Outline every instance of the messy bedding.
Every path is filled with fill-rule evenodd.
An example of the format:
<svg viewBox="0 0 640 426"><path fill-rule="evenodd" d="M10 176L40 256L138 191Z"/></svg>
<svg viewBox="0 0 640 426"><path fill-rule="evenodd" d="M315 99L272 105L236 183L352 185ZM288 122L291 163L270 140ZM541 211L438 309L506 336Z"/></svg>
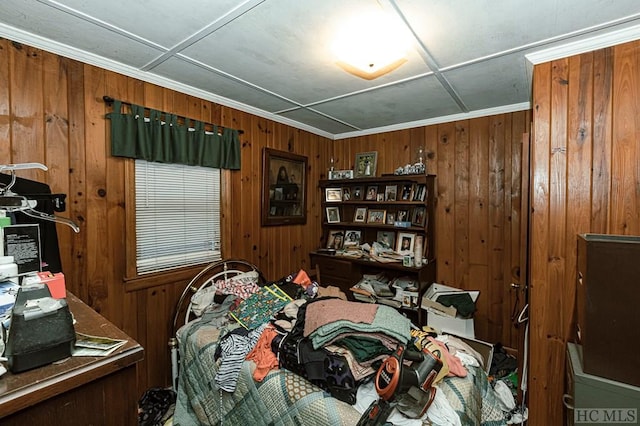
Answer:
<svg viewBox="0 0 640 426"><path fill-rule="evenodd" d="M356 425L364 412L378 397L373 380L380 365L400 344L417 348L435 348L442 361L442 367L434 383L435 397L424 415L419 418L409 418L395 409L388 418L389 423L407 425L436 424L478 424L493 425L506 424L506 415L488 382L483 357L455 336L439 335L433 330L418 329L404 316L390 306L348 301L338 292L320 287L301 272L261 287L239 280L231 288L223 282L208 287L206 293L193 295L192 303L200 316L179 329L180 371L173 426L196 425Z"/></svg>

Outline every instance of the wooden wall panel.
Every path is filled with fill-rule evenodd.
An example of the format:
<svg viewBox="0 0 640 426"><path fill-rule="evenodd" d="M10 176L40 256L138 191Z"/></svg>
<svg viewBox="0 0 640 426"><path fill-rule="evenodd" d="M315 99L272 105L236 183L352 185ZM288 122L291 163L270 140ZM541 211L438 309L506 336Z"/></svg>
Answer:
<svg viewBox="0 0 640 426"><path fill-rule="evenodd" d="M539 65L534 68L534 117L532 155L532 223L530 260L531 274L530 304L531 310L529 404L530 424L561 424L563 417L562 395L564 391L565 346L568 339L574 340L573 317L575 301L577 234L590 232L611 234L638 235L640 231L640 146L638 139L640 128L638 94L640 90L640 42L636 41Z"/></svg>
<svg viewBox="0 0 640 426"><path fill-rule="evenodd" d="M184 276L168 274L152 284L128 281L125 238L132 238L126 227L131 179L131 161L110 156L108 108L101 99L104 95L241 130L242 170L223 172L223 254L228 257L244 258L257 264L271 280L302 268L308 269L308 252L321 245L321 196L316 183L325 177L331 156L337 169L351 169L357 152L378 151L378 174L394 172L394 168L414 161L417 146L426 147L428 171L437 175L436 252L439 282L482 290L476 322L479 338L517 347L517 341L504 323L511 313L508 270L518 267L520 247L507 230L519 229L521 217L519 209L520 161L521 133L529 131L531 114L527 111L333 141L269 120L5 40L0 41L0 141L4 156L1 163L54 160L54 173L32 172L20 175L44 181L68 195L67 215L82 226L78 235L60 226L62 259L69 289L141 343L147 351L139 373L139 393L152 386L169 385L169 355L167 343L173 306L187 280ZM262 150L267 147L307 156L307 225L264 227L260 226Z"/></svg>
<svg viewBox="0 0 640 426"><path fill-rule="evenodd" d="M529 131L530 112L518 112L360 137L336 141L334 150L337 163L352 168L356 152L378 151L378 174L391 173L399 166L414 161L417 146L426 147L428 172L436 175L436 240L437 276L438 282L462 288L480 290L475 318L476 334L478 338L517 348L520 330L511 325L511 312L516 301L515 290L511 289L512 276L519 273L520 257L522 245L520 241L521 161L522 134Z"/></svg>

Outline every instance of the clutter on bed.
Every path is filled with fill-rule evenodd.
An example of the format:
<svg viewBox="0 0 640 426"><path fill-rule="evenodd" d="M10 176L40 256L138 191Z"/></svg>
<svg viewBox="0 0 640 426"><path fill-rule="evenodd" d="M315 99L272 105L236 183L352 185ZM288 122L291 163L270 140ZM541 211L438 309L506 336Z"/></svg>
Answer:
<svg viewBox="0 0 640 426"><path fill-rule="evenodd" d="M218 293L206 306L202 305L203 296L196 291L190 303L200 306L200 315L182 326L177 333L180 362L174 425L201 424L270 424L335 425L374 424L383 420L418 425L454 419L451 424L506 424L507 416L488 381L486 371L492 360L486 351L477 351L463 339L439 333L431 328L417 329L411 321L391 306L352 301L330 296L302 270L276 281L256 284L255 292L247 294L245 290L253 286L242 281L237 292L228 287L229 276L219 282L210 279L207 292ZM223 300L218 299L222 290L228 293Z"/></svg>

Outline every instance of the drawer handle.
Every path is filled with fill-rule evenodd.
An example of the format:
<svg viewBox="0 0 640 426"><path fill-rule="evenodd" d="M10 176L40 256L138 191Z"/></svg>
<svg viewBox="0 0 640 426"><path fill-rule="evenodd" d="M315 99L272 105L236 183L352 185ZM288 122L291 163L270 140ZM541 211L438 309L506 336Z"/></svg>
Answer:
<svg viewBox="0 0 640 426"><path fill-rule="evenodd" d="M563 400L563 405L567 408L571 410L574 410L573 396L569 394L564 394L562 398Z"/></svg>

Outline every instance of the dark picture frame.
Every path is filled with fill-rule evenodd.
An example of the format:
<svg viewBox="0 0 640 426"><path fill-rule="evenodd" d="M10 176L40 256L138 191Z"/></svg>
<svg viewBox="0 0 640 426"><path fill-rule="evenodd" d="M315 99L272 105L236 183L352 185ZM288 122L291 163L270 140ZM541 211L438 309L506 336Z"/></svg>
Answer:
<svg viewBox="0 0 640 426"><path fill-rule="evenodd" d="M306 201L307 201L306 186L308 157L269 148L263 148L262 180L262 205L261 226L268 226L305 224L307 220Z"/></svg>
<svg viewBox="0 0 640 426"><path fill-rule="evenodd" d="M378 154L377 151L367 152L357 153L355 157L355 178L368 177L372 177L376 176L377 162L377 158Z"/></svg>

